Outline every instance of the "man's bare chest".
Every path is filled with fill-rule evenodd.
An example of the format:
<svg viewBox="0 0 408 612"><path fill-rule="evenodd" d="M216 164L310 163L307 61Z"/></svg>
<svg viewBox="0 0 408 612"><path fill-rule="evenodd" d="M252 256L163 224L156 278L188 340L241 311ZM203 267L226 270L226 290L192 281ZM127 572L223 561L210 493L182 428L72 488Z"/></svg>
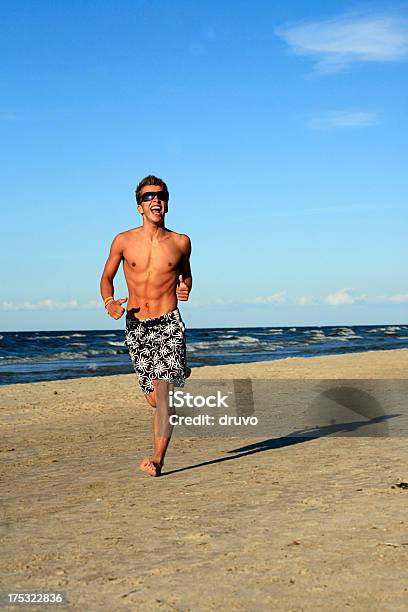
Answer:
<svg viewBox="0 0 408 612"><path fill-rule="evenodd" d="M123 255L125 267L136 272L145 272L151 270L158 272L170 272L178 268L182 254L172 240L166 240L162 241L154 241L147 243L144 241L135 241L124 249Z"/></svg>

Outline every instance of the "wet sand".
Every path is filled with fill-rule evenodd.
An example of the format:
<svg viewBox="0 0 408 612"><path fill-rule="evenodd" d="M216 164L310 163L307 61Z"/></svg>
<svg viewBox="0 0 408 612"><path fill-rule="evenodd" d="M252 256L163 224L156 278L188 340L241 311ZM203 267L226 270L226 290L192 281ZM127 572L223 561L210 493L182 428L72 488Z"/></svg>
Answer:
<svg viewBox="0 0 408 612"><path fill-rule="evenodd" d="M406 437L342 437L322 436L312 440L280 435L276 438L173 438L167 455L163 478L152 479L138 471L139 461L150 451L152 413L139 390L134 374L0 387L1 425L1 591L64 591L68 597L67 609L78 610L345 610L406 610L408 606L408 491L395 485L408 479L408 453ZM408 379L408 349L302 359L294 358L272 362L199 368L193 372L193 378L360 379Z"/></svg>

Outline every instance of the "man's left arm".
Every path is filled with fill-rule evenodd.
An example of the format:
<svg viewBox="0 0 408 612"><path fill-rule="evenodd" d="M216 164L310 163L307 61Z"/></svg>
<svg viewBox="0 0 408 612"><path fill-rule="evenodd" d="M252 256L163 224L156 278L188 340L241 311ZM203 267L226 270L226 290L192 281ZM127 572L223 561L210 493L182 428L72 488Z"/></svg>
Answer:
<svg viewBox="0 0 408 612"><path fill-rule="evenodd" d="M177 299L181 301L187 301L192 287L192 277L190 264L191 246L191 242L188 236L182 234L182 256L180 261L178 281L176 291Z"/></svg>

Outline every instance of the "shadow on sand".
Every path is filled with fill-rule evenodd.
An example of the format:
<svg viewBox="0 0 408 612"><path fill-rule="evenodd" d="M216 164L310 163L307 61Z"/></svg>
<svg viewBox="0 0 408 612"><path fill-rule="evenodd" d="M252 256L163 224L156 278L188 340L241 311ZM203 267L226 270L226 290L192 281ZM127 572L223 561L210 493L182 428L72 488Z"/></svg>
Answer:
<svg viewBox="0 0 408 612"><path fill-rule="evenodd" d="M321 391L309 407L308 416L310 422L329 421L329 425L317 425L293 431L289 434L280 437L261 440L245 446L225 451L230 455L163 472L162 476L169 475L218 463L239 459L252 454L278 449L296 444L300 444L323 437L332 436L385 437L389 435L388 420L402 416L398 414L386 414L380 403L367 392L357 388L345 385L337 384L330 388L325 388L323 380ZM364 420L337 422L350 411L364 417Z"/></svg>

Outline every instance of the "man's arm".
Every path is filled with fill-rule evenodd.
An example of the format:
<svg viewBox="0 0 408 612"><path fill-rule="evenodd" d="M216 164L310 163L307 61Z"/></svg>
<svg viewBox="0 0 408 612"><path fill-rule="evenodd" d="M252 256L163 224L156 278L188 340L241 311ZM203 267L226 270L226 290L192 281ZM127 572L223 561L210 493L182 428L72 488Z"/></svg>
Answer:
<svg viewBox="0 0 408 612"><path fill-rule="evenodd" d="M188 236L182 235L183 240L182 245L182 250L183 254L180 262L179 271L180 272L178 281L178 285L176 291L177 299L181 301L187 301L192 287L192 276L190 264L191 246L191 242Z"/></svg>
<svg viewBox="0 0 408 612"><path fill-rule="evenodd" d="M124 242L122 234L118 234L114 239L111 246L110 252L103 271L100 283L100 290L103 301L108 297L114 297L114 286L113 281L123 257L123 246ZM115 301L111 301L107 308L108 312L113 318L118 319L123 314L124 310L121 305L123 303L128 299L123 298Z"/></svg>

